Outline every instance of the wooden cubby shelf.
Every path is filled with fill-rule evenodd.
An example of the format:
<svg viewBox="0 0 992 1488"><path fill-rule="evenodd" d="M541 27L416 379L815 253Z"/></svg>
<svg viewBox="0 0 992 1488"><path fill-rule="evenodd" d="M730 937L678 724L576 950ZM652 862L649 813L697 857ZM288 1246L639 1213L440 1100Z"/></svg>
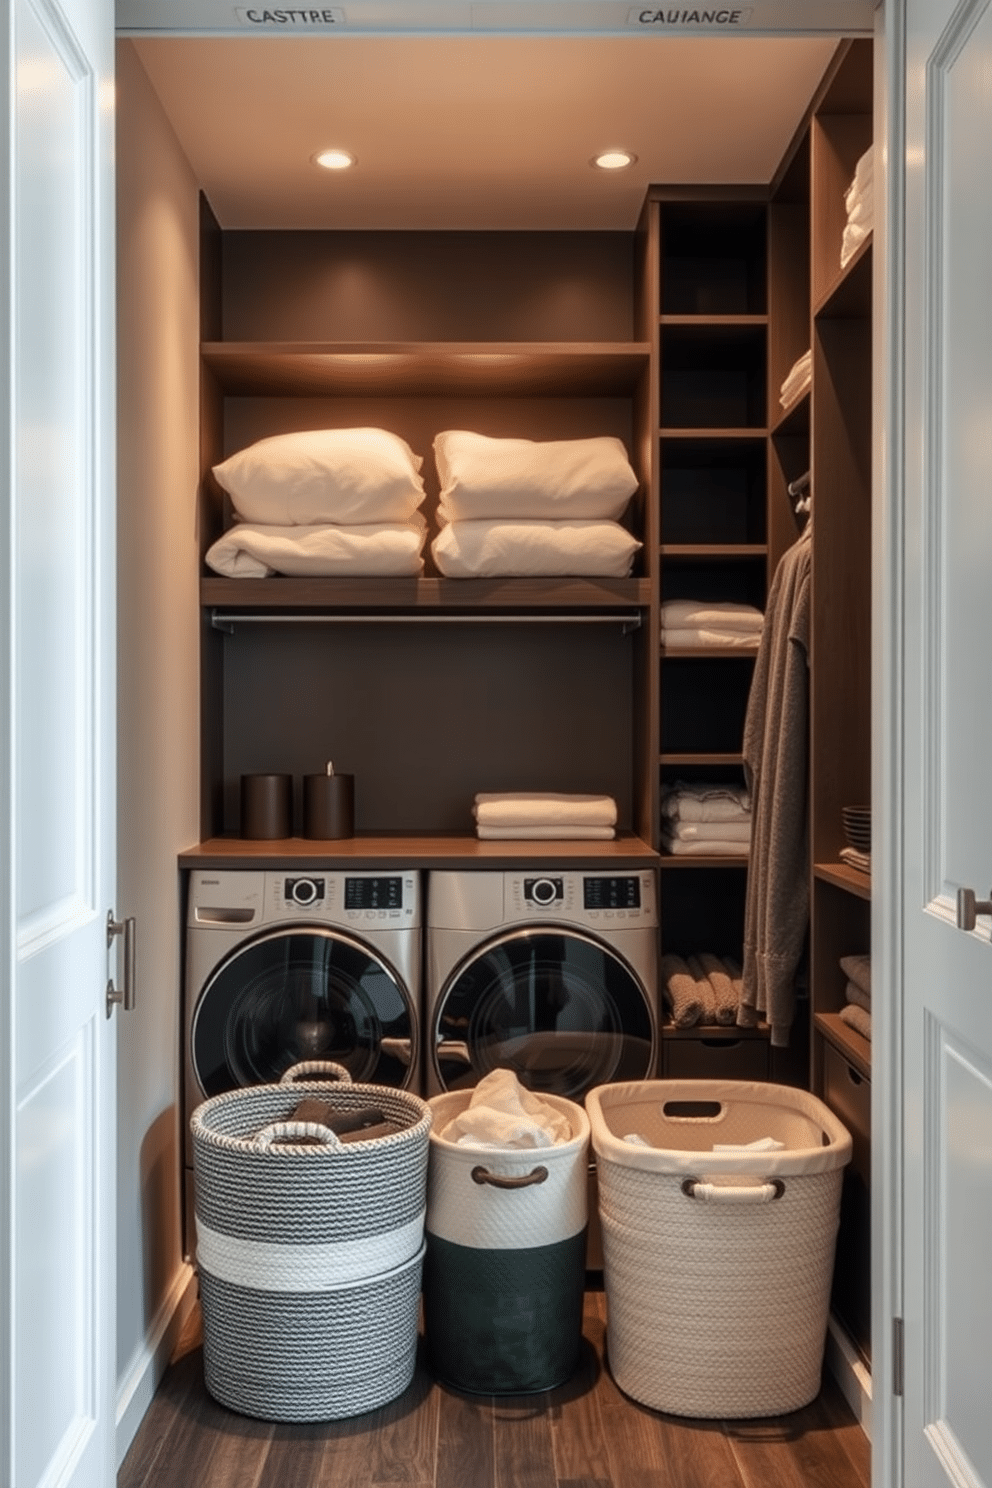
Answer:
<svg viewBox="0 0 992 1488"><path fill-rule="evenodd" d="M839 1051L862 1076L870 1079L871 1071L871 1043L844 1022L837 1013L815 1012L814 1017L814 1027L825 1039Z"/></svg>
<svg viewBox="0 0 992 1488"><path fill-rule="evenodd" d="M700 560L711 562L743 560L766 560L768 552L767 544L748 544L718 543L682 544L662 543L659 552L663 560L673 562Z"/></svg>
<svg viewBox="0 0 992 1488"><path fill-rule="evenodd" d="M222 392L230 396L491 396L620 396L635 391L650 362L648 343L405 342L327 343L207 342L201 347L202 362L216 378Z"/></svg>
<svg viewBox="0 0 992 1488"><path fill-rule="evenodd" d="M714 854L686 855L672 854L661 851L659 865L662 869L686 869L736 868L747 869L748 855L724 855Z"/></svg>
<svg viewBox="0 0 992 1488"><path fill-rule="evenodd" d="M861 244L824 294L822 300L814 309L814 314L819 318L836 318L869 317L871 313L872 295L872 235L870 234Z"/></svg>
<svg viewBox="0 0 992 1488"><path fill-rule="evenodd" d="M664 752L659 757L659 763L663 766L726 766L730 768L739 768L743 763L742 753L726 752L719 753L695 752Z"/></svg>
<svg viewBox="0 0 992 1488"><path fill-rule="evenodd" d="M338 613L369 611L413 613L435 611L450 614L488 610L496 612L531 611L593 612L627 607L642 610L650 604L650 582L644 579L558 578L441 579L437 578L311 578L272 576L262 579L233 579L207 575L200 580L200 597L202 606L223 609L334 611Z"/></svg>
<svg viewBox="0 0 992 1488"><path fill-rule="evenodd" d="M813 871L815 879L831 884L861 899L871 900L871 879L869 875L843 862L815 864Z"/></svg>

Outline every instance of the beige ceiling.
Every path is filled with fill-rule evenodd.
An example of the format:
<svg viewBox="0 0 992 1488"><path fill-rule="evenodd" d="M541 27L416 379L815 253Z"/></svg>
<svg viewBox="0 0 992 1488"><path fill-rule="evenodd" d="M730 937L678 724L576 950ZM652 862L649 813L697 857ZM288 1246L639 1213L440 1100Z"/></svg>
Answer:
<svg viewBox="0 0 992 1488"><path fill-rule="evenodd" d="M630 229L649 183L764 183L771 178L836 47L836 39L676 38L337 37L141 39L133 42L219 222L228 228L319 227L395 229ZM619 174L594 170L588 163L595 152L619 144L636 153L637 165ZM338 145L357 155L358 165L349 172L325 172L308 163L314 151Z"/></svg>

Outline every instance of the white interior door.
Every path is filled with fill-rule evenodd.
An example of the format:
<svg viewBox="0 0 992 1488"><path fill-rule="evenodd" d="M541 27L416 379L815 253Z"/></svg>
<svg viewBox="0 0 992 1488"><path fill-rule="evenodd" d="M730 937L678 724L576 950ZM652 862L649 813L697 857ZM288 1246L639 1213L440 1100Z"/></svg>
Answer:
<svg viewBox="0 0 992 1488"><path fill-rule="evenodd" d="M4 244L7 261L3 379L6 384L10 450L4 472L0 626L5 633L0 670L6 728L2 776L3 1036L0 1040L3 1091L4 1399L1 1481L22 1488L43 1484L107 1486L113 1479L115 1026L106 1016L107 912L112 903L114 846L113 741L114 546L113 383L112 6L108 0L13 0L5 7L8 157Z"/></svg>
<svg viewBox="0 0 992 1488"><path fill-rule="evenodd" d="M988 909L970 932L955 927L956 893L970 887L982 902L992 897L992 800L987 771L992 754L992 688L989 683L989 614L992 583L992 184L988 152L992 133L992 10L987 0L907 0L906 187L905 737L904 1076L905 1389L903 1455L907 1484L992 1485L992 1412L989 1407L992 1291L987 1268L992 1250L992 949Z"/></svg>

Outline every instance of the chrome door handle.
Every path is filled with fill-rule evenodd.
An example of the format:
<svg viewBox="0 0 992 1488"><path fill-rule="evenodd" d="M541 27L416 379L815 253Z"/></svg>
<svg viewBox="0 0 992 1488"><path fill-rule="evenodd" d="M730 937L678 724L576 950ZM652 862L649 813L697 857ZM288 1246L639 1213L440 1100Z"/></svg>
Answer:
<svg viewBox="0 0 992 1488"><path fill-rule="evenodd" d="M971 931L976 928L976 915L992 915L992 890L988 900L977 900L974 890L966 888L959 888L957 892L956 919L957 928L966 931Z"/></svg>
<svg viewBox="0 0 992 1488"><path fill-rule="evenodd" d="M108 979L106 991L106 1016L110 1017L115 1005L121 1005L124 1010L132 1010L135 1005L135 917L130 917L122 922L115 920L113 911L108 911L106 932L108 952L117 936L123 936L123 948L124 976L122 989L117 988L112 977Z"/></svg>

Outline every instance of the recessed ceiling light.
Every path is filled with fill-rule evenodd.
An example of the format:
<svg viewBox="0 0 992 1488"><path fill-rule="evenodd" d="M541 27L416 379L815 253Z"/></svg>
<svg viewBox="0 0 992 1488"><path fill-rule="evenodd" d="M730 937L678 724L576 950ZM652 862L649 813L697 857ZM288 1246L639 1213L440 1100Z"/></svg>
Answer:
<svg viewBox="0 0 992 1488"><path fill-rule="evenodd" d="M609 171L623 169L635 163L637 156L630 152L622 149L611 149L602 152L595 156L590 163L598 168Z"/></svg>
<svg viewBox="0 0 992 1488"><path fill-rule="evenodd" d="M328 170L341 170L349 168L356 163L356 158L348 152L339 148L329 148L318 153L312 157L314 164Z"/></svg>

